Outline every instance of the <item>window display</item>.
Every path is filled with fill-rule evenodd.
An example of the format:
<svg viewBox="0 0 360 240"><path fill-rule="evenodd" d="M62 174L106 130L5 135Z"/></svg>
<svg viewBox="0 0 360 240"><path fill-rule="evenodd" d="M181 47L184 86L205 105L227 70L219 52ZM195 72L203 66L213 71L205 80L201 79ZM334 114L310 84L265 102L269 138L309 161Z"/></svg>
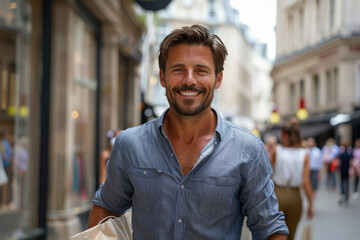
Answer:
<svg viewBox="0 0 360 240"><path fill-rule="evenodd" d="M73 156L73 170L72 193L72 206L75 207L84 203L89 203L94 192L93 189L95 182L93 175L94 169L94 157L95 115L97 81L96 78L96 39L94 31L90 25L81 18L77 17L73 32L74 40L74 63L73 94L74 100L72 103L72 118L74 122L74 130L73 135L75 144Z"/></svg>
<svg viewBox="0 0 360 240"><path fill-rule="evenodd" d="M30 78L30 52L31 20L31 6L25 1L18 2L10 1L1 1L0 4L0 106L0 164L2 165L0 169L0 213L13 210L24 211L28 207L24 204L28 202L28 171L30 162L29 155L29 131L28 127L29 117L29 108L30 90L29 86Z"/></svg>

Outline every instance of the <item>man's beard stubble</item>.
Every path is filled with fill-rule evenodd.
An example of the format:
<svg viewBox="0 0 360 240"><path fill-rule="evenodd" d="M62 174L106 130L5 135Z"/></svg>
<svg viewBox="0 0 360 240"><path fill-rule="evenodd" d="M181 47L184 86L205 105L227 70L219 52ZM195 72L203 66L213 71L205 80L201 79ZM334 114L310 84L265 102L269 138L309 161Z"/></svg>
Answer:
<svg viewBox="0 0 360 240"><path fill-rule="evenodd" d="M179 87L175 87L171 92L172 93L171 97L168 90L166 90L166 96L171 107L172 107L180 114L186 116L194 116L200 113L205 109L209 107L212 101L214 94L214 90L210 93L204 88L202 88L194 86L189 86L183 85ZM177 102L175 97L177 92L179 92L180 91L198 91L199 93L204 95L204 99L199 103L199 105L194 108L191 107L195 100L193 99L187 99L183 100L185 104L185 107L183 107Z"/></svg>

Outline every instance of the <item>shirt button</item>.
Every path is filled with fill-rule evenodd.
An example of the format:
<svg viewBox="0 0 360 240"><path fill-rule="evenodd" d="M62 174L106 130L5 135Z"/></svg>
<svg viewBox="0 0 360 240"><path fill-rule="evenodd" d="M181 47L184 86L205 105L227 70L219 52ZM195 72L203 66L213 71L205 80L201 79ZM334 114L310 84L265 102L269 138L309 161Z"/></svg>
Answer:
<svg viewBox="0 0 360 240"><path fill-rule="evenodd" d="M172 158L174 155L174 153L171 153Z"/></svg>
<svg viewBox="0 0 360 240"><path fill-rule="evenodd" d="M181 189L184 189L185 188L184 185L181 185Z"/></svg>
<svg viewBox="0 0 360 240"><path fill-rule="evenodd" d="M182 219L178 219L178 223L182 223Z"/></svg>
<svg viewBox="0 0 360 240"><path fill-rule="evenodd" d="M147 173L147 171L144 171L143 174L146 175Z"/></svg>

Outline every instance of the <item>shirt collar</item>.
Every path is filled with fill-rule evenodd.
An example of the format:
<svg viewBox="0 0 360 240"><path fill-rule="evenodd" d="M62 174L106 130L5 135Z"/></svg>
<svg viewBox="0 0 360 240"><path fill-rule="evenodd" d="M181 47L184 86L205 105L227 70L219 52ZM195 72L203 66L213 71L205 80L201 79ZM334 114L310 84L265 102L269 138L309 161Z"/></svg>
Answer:
<svg viewBox="0 0 360 240"><path fill-rule="evenodd" d="M215 131L217 135L218 141L221 141L222 137L223 139L224 131L224 122L218 111L217 111L213 108L211 108L215 113L217 116L217 125ZM166 114L169 110L169 108L168 107L156 121L157 129L159 129L160 134L165 137L166 136L163 128L163 124L164 118Z"/></svg>

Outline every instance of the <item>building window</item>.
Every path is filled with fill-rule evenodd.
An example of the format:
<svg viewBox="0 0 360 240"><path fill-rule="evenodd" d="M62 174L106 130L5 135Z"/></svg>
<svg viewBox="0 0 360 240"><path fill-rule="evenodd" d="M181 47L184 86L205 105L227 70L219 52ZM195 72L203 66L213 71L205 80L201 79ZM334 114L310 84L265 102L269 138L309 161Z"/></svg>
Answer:
<svg viewBox="0 0 360 240"><path fill-rule="evenodd" d="M296 84L292 83L290 85L290 110L291 112L295 112L297 108L296 103L296 92L295 85Z"/></svg>
<svg viewBox="0 0 360 240"><path fill-rule="evenodd" d="M303 79L301 80L300 81L300 96L302 99L305 95L305 83Z"/></svg>
<svg viewBox="0 0 360 240"><path fill-rule="evenodd" d="M321 29L322 31L321 26L322 26L321 21L321 4L320 0L316 0L316 22L315 20L316 28L316 32L317 34L321 34Z"/></svg>
<svg viewBox="0 0 360 240"><path fill-rule="evenodd" d="M210 19L214 19L216 16L215 0L210 0L209 3L209 10L208 14L210 15L208 15Z"/></svg>
<svg viewBox="0 0 360 240"><path fill-rule="evenodd" d="M335 103L338 99L338 95L337 93L338 89L337 84L338 86L338 71L336 67L333 71L329 70L326 73L326 97L327 103Z"/></svg>
<svg viewBox="0 0 360 240"><path fill-rule="evenodd" d="M293 48L294 30L294 23L293 16L294 15L290 14L288 16L288 46L289 50L292 50Z"/></svg>
<svg viewBox="0 0 360 240"><path fill-rule="evenodd" d="M327 90L326 95L327 97L326 96L327 103L334 103L335 99L335 91L336 91L334 78L333 74L330 70L326 72L326 90Z"/></svg>
<svg viewBox="0 0 360 240"><path fill-rule="evenodd" d="M333 91L334 101L337 102L338 100L338 69L336 68L334 69L333 82L333 90L334 92Z"/></svg>
<svg viewBox="0 0 360 240"><path fill-rule="evenodd" d="M335 13L335 2L336 1L332 0L330 2L330 17L329 21L330 25L330 29L332 29L334 27Z"/></svg>
<svg viewBox="0 0 360 240"><path fill-rule="evenodd" d="M314 91L313 92L314 106L319 106L320 93L319 82L319 78L317 74L316 73L313 77L313 87Z"/></svg>
<svg viewBox="0 0 360 240"><path fill-rule="evenodd" d="M327 71L326 74L326 99L327 103L331 103L331 92L332 94L331 87L331 75L330 71Z"/></svg>
<svg viewBox="0 0 360 240"><path fill-rule="evenodd" d="M171 30L171 25L170 27L169 22L165 21L159 21L158 26L156 26L156 32L155 41L156 46L155 48L157 52L158 45L159 47L160 45L162 40L169 34Z"/></svg>
<svg viewBox="0 0 360 240"><path fill-rule="evenodd" d="M302 7L299 12L299 36L298 40L299 38L299 43L302 44L304 43L305 35L304 37L305 31L304 26L305 28L304 19L304 11Z"/></svg>

